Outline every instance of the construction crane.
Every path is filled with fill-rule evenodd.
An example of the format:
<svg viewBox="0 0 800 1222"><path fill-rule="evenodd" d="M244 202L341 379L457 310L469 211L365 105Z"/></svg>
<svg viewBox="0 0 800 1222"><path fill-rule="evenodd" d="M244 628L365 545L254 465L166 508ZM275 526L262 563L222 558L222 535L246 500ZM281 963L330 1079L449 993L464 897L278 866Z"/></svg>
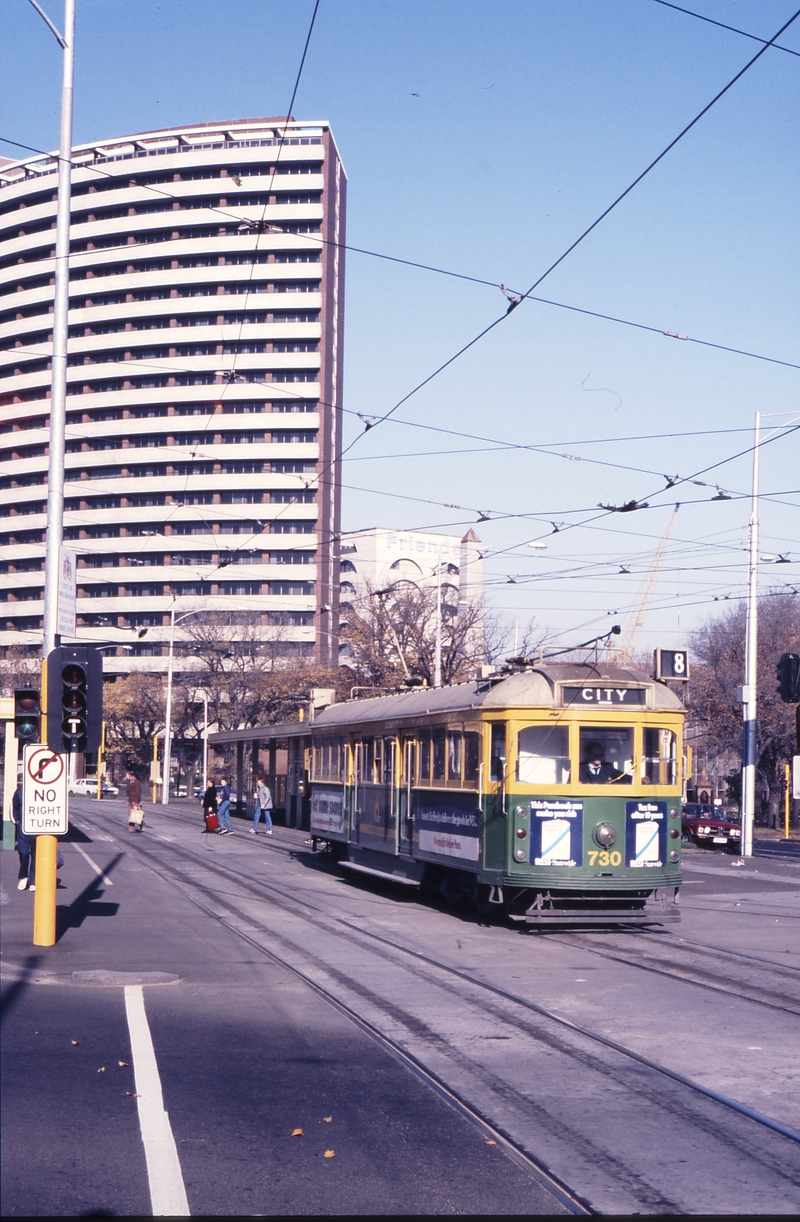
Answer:
<svg viewBox="0 0 800 1222"><path fill-rule="evenodd" d="M617 651L621 665L629 665L633 660L638 641L650 606L671 534L673 530L680 506L676 504L670 517L647 574L640 589L635 606L630 615Z"/></svg>

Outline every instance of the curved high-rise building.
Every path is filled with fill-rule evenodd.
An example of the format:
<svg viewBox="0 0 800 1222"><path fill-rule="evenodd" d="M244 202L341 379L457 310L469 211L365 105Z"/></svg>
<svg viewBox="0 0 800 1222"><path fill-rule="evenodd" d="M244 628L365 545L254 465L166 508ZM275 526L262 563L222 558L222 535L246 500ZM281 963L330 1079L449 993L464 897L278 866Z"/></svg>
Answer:
<svg viewBox="0 0 800 1222"><path fill-rule="evenodd" d="M77 638L107 645L107 671L165 668L171 616L206 608L240 616L286 651L334 663L338 655L338 572L334 572L340 510L339 473L346 178L328 124L259 119L167 129L75 148L73 168L64 544L77 553ZM0 651L14 645L41 648L57 174L55 157L0 163Z"/></svg>

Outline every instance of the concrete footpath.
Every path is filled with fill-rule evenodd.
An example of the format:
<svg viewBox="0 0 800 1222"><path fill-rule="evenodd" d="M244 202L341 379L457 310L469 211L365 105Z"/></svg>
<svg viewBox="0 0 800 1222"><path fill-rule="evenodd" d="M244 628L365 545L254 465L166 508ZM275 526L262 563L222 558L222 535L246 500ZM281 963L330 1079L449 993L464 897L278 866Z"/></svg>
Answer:
<svg viewBox="0 0 800 1222"><path fill-rule="evenodd" d="M3 915L2 1082L3 1216L228 1215L554 1214L566 1212L554 1197L405 1066L311 989L205 912L151 870L137 854L137 836L121 842L73 829L61 843L65 861L59 893L59 941L50 949L31 946L33 896L16 888L17 858L11 851L0 854ZM153 817L166 841L171 820L200 823L198 810L187 805ZM305 834L276 828L276 837L304 841ZM124 827L124 804L103 802L104 811L117 810Z"/></svg>

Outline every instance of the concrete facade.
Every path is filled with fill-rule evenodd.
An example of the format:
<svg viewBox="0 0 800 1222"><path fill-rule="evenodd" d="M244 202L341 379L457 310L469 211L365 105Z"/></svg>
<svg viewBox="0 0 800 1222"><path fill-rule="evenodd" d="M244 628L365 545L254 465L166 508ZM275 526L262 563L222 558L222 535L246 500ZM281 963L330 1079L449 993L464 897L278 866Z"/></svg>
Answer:
<svg viewBox="0 0 800 1222"><path fill-rule="evenodd" d="M77 639L107 644L106 670L165 670L170 615L209 608L247 617L266 637L278 635L286 652L335 661L338 656L338 576L332 542L339 533L342 343L346 178L328 124L259 118L151 132L74 149L65 511L65 544L78 554ZM57 171L53 156L0 163L0 646L41 647Z"/></svg>
<svg viewBox="0 0 800 1222"><path fill-rule="evenodd" d="M375 527L341 534L340 555L340 596L342 604L353 604L369 596L372 592L408 582L421 588L435 587L441 570L443 600L455 606L482 597L482 562L479 537L471 530L464 536Z"/></svg>

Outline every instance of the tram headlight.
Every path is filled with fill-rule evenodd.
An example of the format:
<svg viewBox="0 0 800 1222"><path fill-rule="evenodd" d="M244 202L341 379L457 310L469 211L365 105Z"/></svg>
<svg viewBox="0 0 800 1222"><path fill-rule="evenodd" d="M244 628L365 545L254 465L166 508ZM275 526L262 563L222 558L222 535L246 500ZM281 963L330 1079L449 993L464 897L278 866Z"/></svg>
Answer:
<svg viewBox="0 0 800 1222"><path fill-rule="evenodd" d="M613 825L606 823L601 823L594 829L594 837L597 843L605 847L609 847L616 843L617 833Z"/></svg>

